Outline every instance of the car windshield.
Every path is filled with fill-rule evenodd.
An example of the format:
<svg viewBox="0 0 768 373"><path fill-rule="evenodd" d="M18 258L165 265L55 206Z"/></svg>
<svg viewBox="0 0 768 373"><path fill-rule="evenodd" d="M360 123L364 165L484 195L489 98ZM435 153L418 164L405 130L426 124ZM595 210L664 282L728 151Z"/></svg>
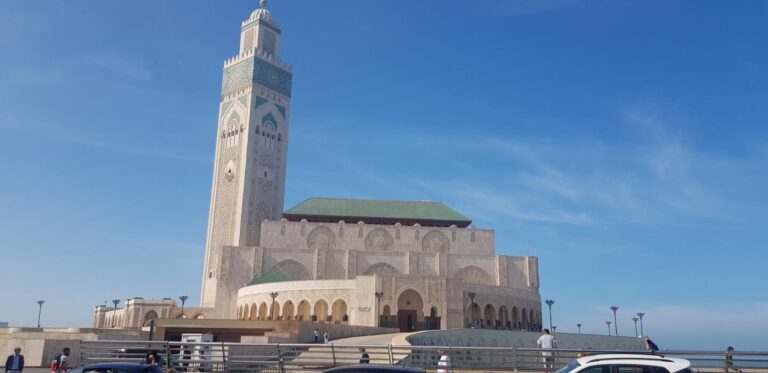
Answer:
<svg viewBox="0 0 768 373"><path fill-rule="evenodd" d="M556 373L568 373L574 370L580 366L581 365L577 362L579 361L574 360L566 366L556 371Z"/></svg>

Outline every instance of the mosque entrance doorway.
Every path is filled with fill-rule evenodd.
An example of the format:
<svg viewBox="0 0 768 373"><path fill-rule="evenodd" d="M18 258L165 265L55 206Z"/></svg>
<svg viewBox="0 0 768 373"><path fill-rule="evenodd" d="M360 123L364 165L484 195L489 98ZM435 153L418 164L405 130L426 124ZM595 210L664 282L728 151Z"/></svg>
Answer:
<svg viewBox="0 0 768 373"><path fill-rule="evenodd" d="M414 290L410 289L401 294L398 299L398 312L397 316L398 326L401 332L410 332L424 329L423 300L419 293Z"/></svg>

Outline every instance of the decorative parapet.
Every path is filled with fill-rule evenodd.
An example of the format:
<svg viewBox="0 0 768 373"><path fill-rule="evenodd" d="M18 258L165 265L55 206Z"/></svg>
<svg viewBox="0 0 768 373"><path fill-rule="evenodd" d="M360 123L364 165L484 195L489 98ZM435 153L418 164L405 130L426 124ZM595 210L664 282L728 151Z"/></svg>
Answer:
<svg viewBox="0 0 768 373"><path fill-rule="evenodd" d="M268 62L276 66L289 72L292 72L292 66L282 61L281 61L272 54L262 49L257 48L253 48L228 59L224 63L224 68L228 67L244 60L255 56Z"/></svg>

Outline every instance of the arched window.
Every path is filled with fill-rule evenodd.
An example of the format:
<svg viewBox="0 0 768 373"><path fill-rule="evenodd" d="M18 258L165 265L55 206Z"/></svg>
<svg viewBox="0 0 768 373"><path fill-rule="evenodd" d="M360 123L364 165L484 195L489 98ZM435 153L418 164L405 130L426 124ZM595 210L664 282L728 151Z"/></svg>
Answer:
<svg viewBox="0 0 768 373"><path fill-rule="evenodd" d="M260 134L260 126L257 125L256 128L255 132L256 134Z"/></svg>
<svg viewBox="0 0 768 373"><path fill-rule="evenodd" d="M281 134L278 134L277 137L277 141L280 142L281 142Z"/></svg>

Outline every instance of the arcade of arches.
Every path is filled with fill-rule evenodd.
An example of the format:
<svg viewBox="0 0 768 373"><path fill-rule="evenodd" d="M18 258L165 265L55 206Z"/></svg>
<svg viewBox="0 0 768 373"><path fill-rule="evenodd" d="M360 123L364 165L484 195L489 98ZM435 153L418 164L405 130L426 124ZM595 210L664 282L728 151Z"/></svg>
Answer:
<svg viewBox="0 0 768 373"><path fill-rule="evenodd" d="M422 286L414 279L400 287L395 285L400 277L360 276L353 280L324 280L311 282L319 290L307 289L306 281L282 282L273 305L269 293L276 290L276 285L265 284L251 286L243 289L238 300L237 318L241 320L276 320L378 326L398 329L402 331L413 331L460 327L524 330L539 330L541 326L540 306L536 299L524 300L504 294L494 294L490 291L479 292L492 287L473 287L475 297L470 300L468 291L463 291L461 282L454 282L452 286L449 281L437 287L445 290L446 294L434 293L434 279L427 279L428 286ZM398 290L394 292L388 284L393 282ZM452 304L447 304L439 299L451 300ZM382 297L372 297L377 292Z"/></svg>

